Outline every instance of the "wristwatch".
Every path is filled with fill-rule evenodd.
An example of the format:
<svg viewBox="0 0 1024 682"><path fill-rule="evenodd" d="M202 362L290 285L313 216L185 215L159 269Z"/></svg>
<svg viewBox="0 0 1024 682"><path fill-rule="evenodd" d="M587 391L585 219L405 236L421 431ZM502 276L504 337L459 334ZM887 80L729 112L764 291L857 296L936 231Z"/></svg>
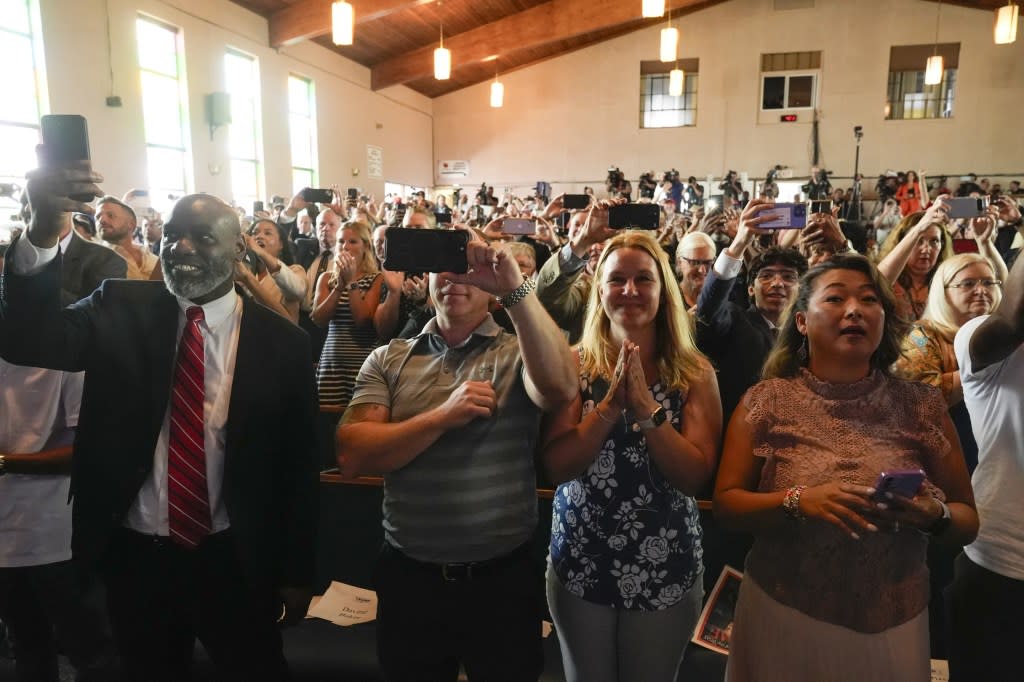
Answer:
<svg viewBox="0 0 1024 682"><path fill-rule="evenodd" d="M641 431L647 431L656 428L665 423L667 416L665 408L659 405L651 414L649 418L644 420L640 420L636 423Z"/></svg>
<svg viewBox="0 0 1024 682"><path fill-rule="evenodd" d="M952 521L951 512L947 504L940 500L936 499L940 506L943 514L930 526L923 531L926 535L935 536L940 535L948 528Z"/></svg>

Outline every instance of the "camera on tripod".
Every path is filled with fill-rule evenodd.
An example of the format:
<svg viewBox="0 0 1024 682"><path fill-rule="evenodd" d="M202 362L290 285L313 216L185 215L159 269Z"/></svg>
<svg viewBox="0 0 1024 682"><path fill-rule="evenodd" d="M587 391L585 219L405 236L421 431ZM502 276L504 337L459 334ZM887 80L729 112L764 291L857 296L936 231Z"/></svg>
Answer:
<svg viewBox="0 0 1024 682"><path fill-rule="evenodd" d="M653 172L648 172L641 175L638 181L638 185L639 197L644 198L653 199L657 186Z"/></svg>

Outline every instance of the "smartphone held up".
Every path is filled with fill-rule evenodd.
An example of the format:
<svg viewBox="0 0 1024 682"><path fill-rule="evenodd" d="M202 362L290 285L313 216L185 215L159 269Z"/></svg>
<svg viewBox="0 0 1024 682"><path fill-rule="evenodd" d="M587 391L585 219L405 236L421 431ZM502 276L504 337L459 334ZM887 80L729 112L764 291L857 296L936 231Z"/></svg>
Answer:
<svg viewBox="0 0 1024 682"><path fill-rule="evenodd" d="M50 168L67 165L73 163L90 162L91 158L87 123L85 117L78 115L43 115L40 120L42 144L38 150L38 161L43 168ZM75 201L88 202L95 198L92 194L78 194L69 197Z"/></svg>

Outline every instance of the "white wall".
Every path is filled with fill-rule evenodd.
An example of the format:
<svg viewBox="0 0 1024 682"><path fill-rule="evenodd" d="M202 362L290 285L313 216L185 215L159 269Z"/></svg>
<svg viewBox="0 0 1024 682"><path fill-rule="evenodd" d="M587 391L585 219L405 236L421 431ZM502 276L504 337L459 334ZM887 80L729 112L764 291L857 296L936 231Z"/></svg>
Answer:
<svg viewBox="0 0 1024 682"><path fill-rule="evenodd" d="M721 175L730 168L760 178L776 162L791 166L799 176L809 171L811 126L803 123L758 125L760 54L765 53L822 50L820 133L824 166L851 177L854 163L853 125L864 126L860 171L875 175L889 168L923 168L929 173L1024 173L1024 135L1019 124L1024 101L1024 36L1011 46L995 46L992 41L993 13L942 4L940 42L961 42L954 117L946 120L884 121L890 45L930 44L934 39L937 4L915 0L816 0L814 9L774 11L772 0L733 0L679 19L681 57L700 58L697 127L653 130L639 129L639 63L657 58L660 26L643 30L505 75L505 108L490 110L486 82L434 100L434 158L470 160L472 176L459 180L465 187L485 181L496 186L529 186L542 179L569 190L603 181L608 165L617 165L634 181L642 171L677 168L688 176Z"/></svg>
<svg viewBox="0 0 1024 682"><path fill-rule="evenodd" d="M109 0L113 58L108 63L104 0L39 0L42 23L51 113L80 113L88 119L94 167L105 176L104 189L115 194L146 184L145 145L134 21L140 11L180 28L184 35L195 190L230 198L228 131L222 127L212 138L205 122L204 94L224 90L222 57L228 45L258 57L261 74L265 194L291 194L291 166L288 137L287 77L292 72L315 80L317 102L320 185L357 186L382 198L385 180L430 186L432 174L432 101L402 86L371 92L369 70L309 41L277 51L268 48L267 20L225 0ZM384 177L374 180L366 176L366 144L378 145L384 149ZM116 95L122 96L123 108L110 108L105 105L112 67Z"/></svg>

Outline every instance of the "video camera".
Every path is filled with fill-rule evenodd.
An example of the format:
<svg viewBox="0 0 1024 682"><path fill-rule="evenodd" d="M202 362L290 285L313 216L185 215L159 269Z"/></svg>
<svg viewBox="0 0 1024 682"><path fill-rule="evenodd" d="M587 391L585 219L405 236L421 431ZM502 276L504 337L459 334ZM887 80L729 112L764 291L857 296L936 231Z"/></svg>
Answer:
<svg viewBox="0 0 1024 682"><path fill-rule="evenodd" d="M652 172L648 172L641 175L638 181L638 185L639 197L644 198L653 199L657 186Z"/></svg>

